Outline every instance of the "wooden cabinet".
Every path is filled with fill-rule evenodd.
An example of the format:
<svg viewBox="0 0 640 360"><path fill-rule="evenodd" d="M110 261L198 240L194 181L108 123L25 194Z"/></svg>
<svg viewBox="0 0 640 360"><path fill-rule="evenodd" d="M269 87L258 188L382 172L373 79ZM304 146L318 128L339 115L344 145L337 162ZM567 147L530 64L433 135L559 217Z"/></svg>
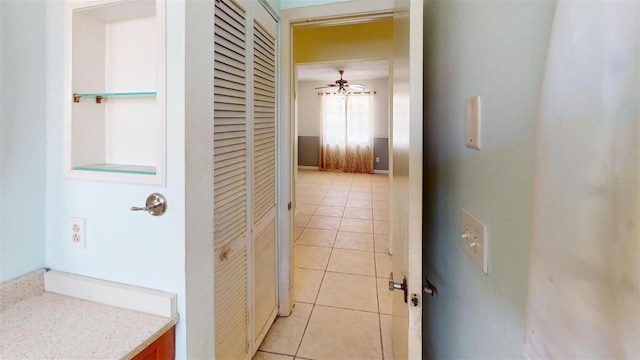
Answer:
<svg viewBox="0 0 640 360"><path fill-rule="evenodd" d="M66 178L160 185L165 185L165 47L165 4L163 0L67 0L65 12L65 87L64 91L65 113L65 174Z"/></svg>
<svg viewBox="0 0 640 360"><path fill-rule="evenodd" d="M135 356L134 355L133 360L169 360L175 358L175 325L166 332Z"/></svg>

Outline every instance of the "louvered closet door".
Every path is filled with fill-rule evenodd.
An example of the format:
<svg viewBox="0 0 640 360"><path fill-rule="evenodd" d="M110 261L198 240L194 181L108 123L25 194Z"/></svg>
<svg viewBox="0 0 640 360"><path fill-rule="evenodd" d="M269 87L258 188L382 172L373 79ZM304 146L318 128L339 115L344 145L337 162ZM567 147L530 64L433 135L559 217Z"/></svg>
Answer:
<svg viewBox="0 0 640 360"><path fill-rule="evenodd" d="M214 284L215 310L215 351L216 359L247 359L251 351L249 337L248 286L250 282L248 275L248 261L251 256L248 244L247 223L247 116L245 11L230 0L222 0L215 3L214 108L214 233L215 263Z"/></svg>
<svg viewBox="0 0 640 360"><path fill-rule="evenodd" d="M261 7L256 10L253 32L253 105L252 131L253 137L253 190L252 194L253 204L253 222L254 276L255 281L254 296L255 319L254 324L255 341L259 343L267 332L276 315L277 309L277 261L276 226L276 140L275 103L276 99L275 76L275 35L276 21Z"/></svg>

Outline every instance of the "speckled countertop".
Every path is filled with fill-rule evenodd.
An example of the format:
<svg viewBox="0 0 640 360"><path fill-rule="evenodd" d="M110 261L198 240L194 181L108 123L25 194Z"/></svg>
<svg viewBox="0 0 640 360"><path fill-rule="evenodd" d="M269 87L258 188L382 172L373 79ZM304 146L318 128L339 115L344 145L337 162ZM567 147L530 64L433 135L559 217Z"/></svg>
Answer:
<svg viewBox="0 0 640 360"><path fill-rule="evenodd" d="M2 297L2 306L0 306L0 359L130 359L154 341L161 335L178 322L178 315L171 318L110 306L44 291L36 281L34 285L32 280L31 287L21 299Z"/></svg>

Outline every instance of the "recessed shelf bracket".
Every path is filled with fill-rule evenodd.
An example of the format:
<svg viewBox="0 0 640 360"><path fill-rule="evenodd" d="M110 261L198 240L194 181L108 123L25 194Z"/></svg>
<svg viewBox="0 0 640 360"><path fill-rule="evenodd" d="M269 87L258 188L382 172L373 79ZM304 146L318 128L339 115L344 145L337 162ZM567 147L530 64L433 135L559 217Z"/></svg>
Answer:
<svg viewBox="0 0 640 360"><path fill-rule="evenodd" d="M101 104L103 99L107 97L135 97L156 96L156 92L123 92L119 93L73 93L73 102L78 103L82 97L94 97L97 104Z"/></svg>

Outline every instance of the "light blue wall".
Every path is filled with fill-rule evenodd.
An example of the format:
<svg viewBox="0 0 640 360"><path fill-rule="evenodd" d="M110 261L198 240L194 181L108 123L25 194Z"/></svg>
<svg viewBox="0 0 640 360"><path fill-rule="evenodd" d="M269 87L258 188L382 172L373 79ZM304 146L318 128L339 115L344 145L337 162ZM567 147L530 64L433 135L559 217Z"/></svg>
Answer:
<svg viewBox="0 0 640 360"><path fill-rule="evenodd" d="M552 1L426 1L425 6L424 42L425 116L425 193L424 275L436 285L440 293L436 299L425 299L424 334L425 357L443 359L520 358L524 327L529 246L535 122L540 88L554 7ZM473 264L460 246L460 208L465 205L488 225L489 275L485 274ZM482 99L482 151L472 150L464 146L465 97L480 95Z"/></svg>
<svg viewBox="0 0 640 360"><path fill-rule="evenodd" d="M46 265L54 269L119 282L178 293L178 309L181 314L185 314L185 233L184 104L185 92L184 64L185 8L184 1L167 1L167 107L167 187L160 187L71 180L63 179L63 101L71 101L68 94L63 93L63 73L64 47L63 29L64 11L63 1L47 2L46 33L47 56L46 83L47 145L46 149L47 177L46 200ZM161 192L168 200L168 210L163 216L154 217L144 212L130 212L129 207L143 205L147 196L154 192ZM86 217L86 249L73 248L69 245L67 224L69 217ZM184 358L186 338L185 321L178 323L176 336L177 358Z"/></svg>
<svg viewBox="0 0 640 360"><path fill-rule="evenodd" d="M63 178L63 101L69 101L69 95L63 93L64 25L63 1L0 1L0 121L1 168L0 197L0 280L4 280L43 266L103 279L178 293L178 310L181 315L176 334L176 358L186 358L185 241L185 1L167 1L167 187L160 187L68 180ZM128 207L142 205L148 194L161 191L168 199L168 212L161 217L154 217L142 212L130 212ZM87 249L72 248L68 241L68 219L73 216L86 218ZM270 4L278 10L278 0L270 0ZM198 282L198 277L193 275L190 282Z"/></svg>
<svg viewBox="0 0 640 360"><path fill-rule="evenodd" d="M45 266L45 177L46 173L45 152L45 43L43 38L45 31L45 2L0 1L0 184L0 281L6 280Z"/></svg>
<svg viewBox="0 0 640 360"><path fill-rule="evenodd" d="M280 10L284 10L286 9L303 7L328 4L350 1L352 0L280 0Z"/></svg>

